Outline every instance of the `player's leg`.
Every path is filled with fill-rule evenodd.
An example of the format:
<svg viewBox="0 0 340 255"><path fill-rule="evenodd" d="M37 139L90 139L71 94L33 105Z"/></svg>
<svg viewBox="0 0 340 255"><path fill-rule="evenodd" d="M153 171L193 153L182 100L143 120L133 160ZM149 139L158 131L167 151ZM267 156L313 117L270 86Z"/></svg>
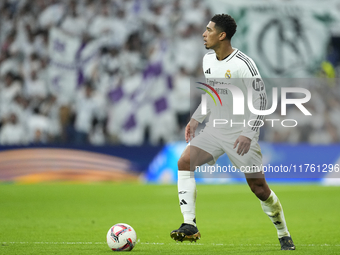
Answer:
<svg viewBox="0 0 340 255"><path fill-rule="evenodd" d="M263 211L267 214L273 223L277 230L278 237L281 245L281 249L286 250L296 250L287 227L284 215L282 206L278 198L274 192L270 189L267 183L263 172L258 172L256 173L246 173L245 175L248 184L253 193L259 198Z"/></svg>
<svg viewBox="0 0 340 255"><path fill-rule="evenodd" d="M271 191L267 183L264 175L263 172L257 172L255 173L245 173L245 176L248 184L252 192L262 201L266 201L269 197L271 193Z"/></svg>
<svg viewBox="0 0 340 255"><path fill-rule="evenodd" d="M204 164L212 160L213 156L207 152L197 147L193 146L187 146L183 153L178 161L178 193L180 204L181 211L184 219L184 223L180 227L179 229L172 231L170 235L174 240L181 241L189 240L190 241L195 241L200 238L200 234L196 226L195 208L196 204L196 184L194 176L195 166L199 166Z"/></svg>
<svg viewBox="0 0 340 255"><path fill-rule="evenodd" d="M212 160L213 159L212 155L205 151L197 147L193 146L187 146L185 150L178 161L178 194L180 203L181 211L183 215L184 219L184 223L190 224L196 226L195 217L195 212L196 190L196 184L194 176L195 166L200 166Z"/></svg>
<svg viewBox="0 0 340 255"><path fill-rule="evenodd" d="M295 249L295 247L288 231L283 211L281 204L279 200L275 194L269 187L267 183L263 172L261 172L262 160L262 156L260 147L255 139L252 143L248 153L242 156L238 155L231 145L224 140L224 149L232 163L238 168L242 171L244 171L247 182L252 191L259 199L263 210L269 217L275 226L277 230L278 235L281 246L281 249L291 250Z"/></svg>

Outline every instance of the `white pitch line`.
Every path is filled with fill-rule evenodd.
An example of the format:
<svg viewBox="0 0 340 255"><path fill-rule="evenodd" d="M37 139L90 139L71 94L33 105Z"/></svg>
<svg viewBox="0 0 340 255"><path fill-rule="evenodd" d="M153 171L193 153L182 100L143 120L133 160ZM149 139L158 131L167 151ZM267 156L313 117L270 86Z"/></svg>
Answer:
<svg viewBox="0 0 340 255"><path fill-rule="evenodd" d="M174 244L183 245L207 245L228 246L236 246L234 247L241 246L279 246L279 244L236 244L238 245L232 244L222 244L218 243L218 244L213 243L209 244L195 243L165 243L145 242L137 242L137 244L142 245L170 245ZM58 245L64 245L62 244L71 245L80 245L78 244L85 245L103 245L107 243L105 242L0 242L0 247L1 245L14 244L38 244L38 245L42 244L46 244L51 245L51 244ZM311 246L324 247L324 246L329 247L340 247L340 244L298 244L295 246L302 246L307 247Z"/></svg>

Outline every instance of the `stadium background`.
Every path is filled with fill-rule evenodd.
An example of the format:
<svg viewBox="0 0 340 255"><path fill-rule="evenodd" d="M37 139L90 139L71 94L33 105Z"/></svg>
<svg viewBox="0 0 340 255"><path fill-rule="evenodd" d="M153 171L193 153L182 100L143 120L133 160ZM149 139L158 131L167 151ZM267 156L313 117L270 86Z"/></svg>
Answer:
<svg viewBox="0 0 340 255"><path fill-rule="evenodd" d="M313 1L275 0L208 0L204 1L182 0L6 0L0 2L0 254L103 254L110 252L105 241L107 230L114 224L120 222L129 223L137 232L138 242L133 252L141 254L225 254L282 254L274 228L240 175L198 175L197 217L202 239L195 244L177 243L169 238L169 232L178 227L182 220L176 191L177 159L185 146L184 129L190 114L191 91L187 85L202 75L202 57L206 53L201 36L209 19L216 13L226 12L236 17L238 29L232 44L253 58L265 80L269 96L272 85L304 87L311 91L312 99L305 107L314 114L312 118L303 119L298 116L296 107L288 107L286 118L298 119L300 125L293 129L261 127L261 147L265 164L278 165L325 164L333 166L340 163L340 101L339 76L340 8L338 0ZM296 254L339 254L339 179L338 172L326 173L267 174L268 181L282 202L289 228L297 248ZM224 156L217 163L223 166L229 164L228 158ZM280 118L278 111L273 118Z"/></svg>
<svg viewBox="0 0 340 255"><path fill-rule="evenodd" d="M1 47L0 66L0 181L36 182L58 180L101 181L136 180L141 182L176 183L176 161L184 147L184 128L190 116L190 97L189 80L202 76L201 63L206 50L203 46L201 35L212 14L224 12L231 14L237 20L238 30L232 42L234 47L238 48L253 58L263 77L297 85L303 77L314 101L306 107L313 113L313 118L292 129L262 127L261 140L265 163L274 165L309 164L339 164L340 160L340 100L339 78L340 68L340 7L338 1L236 1L178 1L145 0L109 1L7 0L0 3L1 12L0 43ZM315 182L333 184L340 183L334 178L325 178L327 174L297 175L279 176L273 181L284 182ZM239 176L226 176L230 178L202 178L198 181L211 183L240 181ZM288 109L287 117L293 117L297 110L292 107ZM230 163L224 156L218 163L225 165ZM329 177L337 175L333 172Z"/></svg>

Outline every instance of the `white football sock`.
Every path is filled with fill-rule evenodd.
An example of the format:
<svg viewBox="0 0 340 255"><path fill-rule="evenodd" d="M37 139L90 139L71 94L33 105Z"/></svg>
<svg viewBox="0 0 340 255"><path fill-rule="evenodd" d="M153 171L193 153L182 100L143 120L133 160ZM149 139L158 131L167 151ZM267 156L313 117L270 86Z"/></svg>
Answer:
<svg viewBox="0 0 340 255"><path fill-rule="evenodd" d="M184 219L184 223L190 224L196 226L195 212L196 194L196 184L194 176L194 172L188 171L180 171L179 169L178 174L178 193L180 204L181 211L183 215Z"/></svg>
<svg viewBox="0 0 340 255"><path fill-rule="evenodd" d="M262 201L260 200L263 211L267 214L275 226L277 230L278 236L280 238L284 236L290 236L290 234L287 228L286 222L284 216L283 210L280 202L278 198L275 193L272 190L271 193L269 197L266 201Z"/></svg>

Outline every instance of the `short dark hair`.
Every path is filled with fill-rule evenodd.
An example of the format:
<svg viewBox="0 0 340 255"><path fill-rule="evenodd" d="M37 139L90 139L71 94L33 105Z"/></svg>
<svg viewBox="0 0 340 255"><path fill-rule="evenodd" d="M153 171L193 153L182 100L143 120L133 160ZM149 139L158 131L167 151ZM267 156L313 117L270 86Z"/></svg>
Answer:
<svg viewBox="0 0 340 255"><path fill-rule="evenodd" d="M227 39L231 40L236 31L237 25L235 21L230 15L226 14L217 14L212 17L211 21L215 23L215 27L222 32L225 32L226 34Z"/></svg>

